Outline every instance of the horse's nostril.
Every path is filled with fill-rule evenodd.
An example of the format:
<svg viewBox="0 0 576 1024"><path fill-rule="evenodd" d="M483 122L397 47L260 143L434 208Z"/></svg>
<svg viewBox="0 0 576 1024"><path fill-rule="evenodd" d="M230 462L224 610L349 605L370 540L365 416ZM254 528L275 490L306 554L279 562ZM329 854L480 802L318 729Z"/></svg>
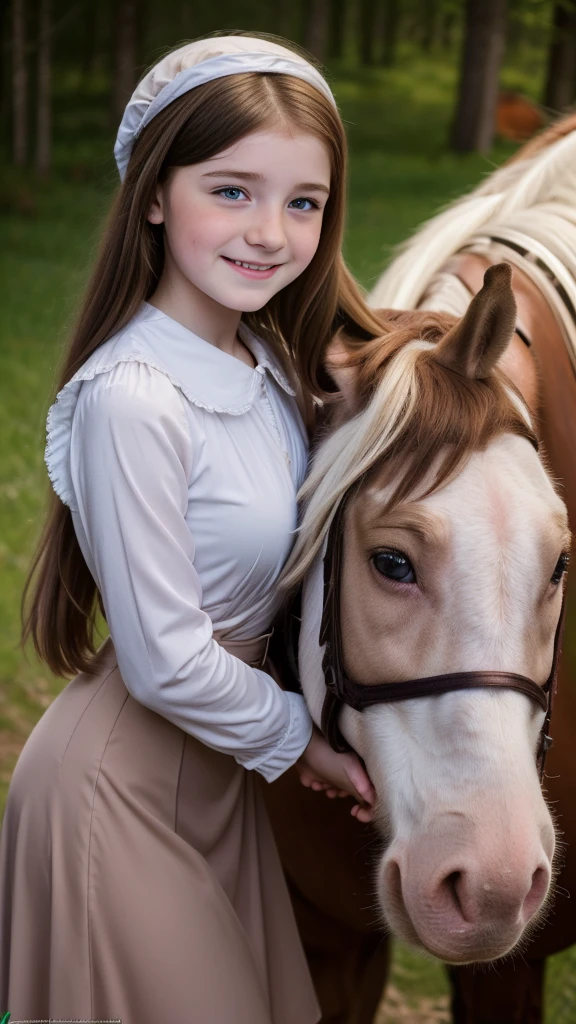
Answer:
<svg viewBox="0 0 576 1024"><path fill-rule="evenodd" d="M453 871L443 879L440 885L448 895L451 903L461 917L466 921L466 916L463 909L459 891L463 883L463 875L461 871Z"/></svg>
<svg viewBox="0 0 576 1024"><path fill-rule="evenodd" d="M524 901L522 910L525 923L540 909L543 900L546 895L550 881L550 870L546 867L540 866L533 872L531 888Z"/></svg>

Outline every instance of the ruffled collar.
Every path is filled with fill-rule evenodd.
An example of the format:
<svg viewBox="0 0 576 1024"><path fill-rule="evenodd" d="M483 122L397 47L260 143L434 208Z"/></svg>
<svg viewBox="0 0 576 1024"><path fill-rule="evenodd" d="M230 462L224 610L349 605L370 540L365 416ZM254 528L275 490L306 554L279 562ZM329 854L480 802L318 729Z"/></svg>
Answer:
<svg viewBox="0 0 576 1024"><path fill-rule="evenodd" d="M131 324L132 328L138 324L138 336L159 366L165 370L190 401L210 411L238 415L248 410L252 405L263 374L268 373L287 394L294 396L295 392L274 356L243 322L239 327L239 336L253 354L257 364L254 369L206 341L169 316L145 301Z"/></svg>
<svg viewBox="0 0 576 1024"><path fill-rule="evenodd" d="M136 361L153 367L165 374L191 403L210 412L238 415L248 412L253 405L263 380L269 374L287 394L294 396L295 392L275 358L261 341L242 323L239 335L254 355L257 365L252 368L212 345L145 301L126 327L99 346L58 393L48 412L45 462L55 491L64 503L75 509L74 490L70 472L70 447L72 423L82 383L111 370L119 363Z"/></svg>

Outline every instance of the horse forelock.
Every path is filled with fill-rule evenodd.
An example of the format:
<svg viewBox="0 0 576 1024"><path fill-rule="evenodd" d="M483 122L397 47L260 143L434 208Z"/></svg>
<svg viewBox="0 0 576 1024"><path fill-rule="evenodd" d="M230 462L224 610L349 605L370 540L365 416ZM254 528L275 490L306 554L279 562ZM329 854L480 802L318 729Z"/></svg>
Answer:
<svg viewBox="0 0 576 1024"><path fill-rule="evenodd" d="M365 403L362 409L318 443L307 479L300 493L303 513L295 544L282 579L286 589L299 584L321 548L339 505L368 481L375 472L384 473L391 492L386 509L391 510L410 497L426 497L456 475L474 452L484 450L494 439L506 433L518 435L537 445L530 418L522 399L501 372L495 369L485 379L471 379L439 363L434 357L435 345L455 322L454 316L425 313L399 314L396 329L355 349L352 359L358 369L359 391ZM418 324L420 337L413 337Z"/></svg>

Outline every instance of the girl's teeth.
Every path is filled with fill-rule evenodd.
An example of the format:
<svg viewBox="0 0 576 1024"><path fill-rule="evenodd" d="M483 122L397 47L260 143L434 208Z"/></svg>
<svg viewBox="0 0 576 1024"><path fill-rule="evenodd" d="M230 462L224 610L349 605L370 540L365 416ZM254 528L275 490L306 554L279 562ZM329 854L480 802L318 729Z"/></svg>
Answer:
<svg viewBox="0 0 576 1024"><path fill-rule="evenodd" d="M268 265L264 266L258 265L254 265L235 260L233 262L237 265L249 269L260 271L265 271L271 269L273 265Z"/></svg>

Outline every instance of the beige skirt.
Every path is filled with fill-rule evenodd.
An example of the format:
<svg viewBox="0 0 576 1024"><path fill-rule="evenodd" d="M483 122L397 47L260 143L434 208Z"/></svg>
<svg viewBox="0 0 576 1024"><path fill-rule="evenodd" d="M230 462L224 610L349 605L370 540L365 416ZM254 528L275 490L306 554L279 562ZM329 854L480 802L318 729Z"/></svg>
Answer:
<svg viewBox="0 0 576 1024"><path fill-rule="evenodd" d="M215 752L133 699L122 681L110 637L100 650L97 675L77 675L53 702L30 735L13 773L0 840L0 1015L9 1009L13 1019L118 1019L128 1024L317 1024L320 1014L297 931L279 859L256 779L228 756Z"/></svg>

